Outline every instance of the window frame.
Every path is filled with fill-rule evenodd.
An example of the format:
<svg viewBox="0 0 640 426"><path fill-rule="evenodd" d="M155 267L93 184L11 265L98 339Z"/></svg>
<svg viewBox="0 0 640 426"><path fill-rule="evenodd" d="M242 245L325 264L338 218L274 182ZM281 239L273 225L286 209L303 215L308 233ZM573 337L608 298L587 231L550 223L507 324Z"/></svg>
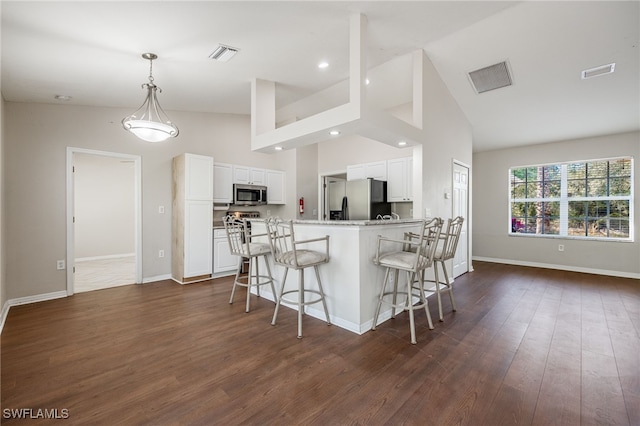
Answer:
<svg viewBox="0 0 640 426"><path fill-rule="evenodd" d="M515 166L509 167L507 183L508 211L507 232L509 236L519 237L569 239L591 241L628 242L634 242L635 238L634 215L635 191L634 184L635 176L634 157L630 155L596 159L576 160ZM580 163L609 162L618 160L629 160L631 165L630 176L630 188L629 195L591 196L568 196L568 182L572 179L568 179L568 165ZM629 228L628 237L611 237L580 235L569 235L569 202L597 202L600 201L629 201ZM514 203L538 203L536 202L551 203L559 203L559 218L560 225L558 234L541 234L513 231L513 225L514 221L513 212ZM544 197L544 192L542 197L526 197L529 193L525 192L525 197L519 197L513 198L513 171L519 169L538 168L541 167L560 167L560 196ZM608 169L606 178L609 182L613 177ZM588 184L589 177L585 175L585 184ZM546 182L544 178L535 182ZM587 211L585 221L590 217ZM529 184L527 179L524 184Z"/></svg>

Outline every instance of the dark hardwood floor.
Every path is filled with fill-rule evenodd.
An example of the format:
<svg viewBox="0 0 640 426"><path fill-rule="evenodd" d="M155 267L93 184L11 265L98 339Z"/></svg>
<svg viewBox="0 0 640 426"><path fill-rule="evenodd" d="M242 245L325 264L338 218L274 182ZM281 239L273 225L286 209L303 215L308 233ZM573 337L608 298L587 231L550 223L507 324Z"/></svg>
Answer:
<svg viewBox="0 0 640 426"><path fill-rule="evenodd" d="M458 313L451 312L448 297L444 297L445 321L428 331L424 312L416 313L418 345L410 344L407 312L360 336L305 316L304 339L296 339L296 313L282 308L277 326L270 325L274 305L269 300L252 298L250 314L245 313L241 290L233 305L228 305L231 278L181 286L169 281L81 293L68 298L12 307L1 337L1 395L3 424L38 424L52 421L7 419L7 409L48 409L68 410L68 418L58 424L189 424L366 425L389 424L442 425L640 425L640 282L636 280L496 264L474 262L475 271L458 278L454 284ZM431 295L431 314L437 319L437 304Z"/></svg>

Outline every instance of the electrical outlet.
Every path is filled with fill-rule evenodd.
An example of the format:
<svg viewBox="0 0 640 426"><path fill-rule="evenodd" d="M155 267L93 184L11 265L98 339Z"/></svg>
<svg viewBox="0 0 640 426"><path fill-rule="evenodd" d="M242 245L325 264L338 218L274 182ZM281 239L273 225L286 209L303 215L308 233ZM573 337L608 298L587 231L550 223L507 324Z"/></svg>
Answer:
<svg viewBox="0 0 640 426"><path fill-rule="evenodd" d="M430 218L431 216L431 209L429 208L425 208L425 218Z"/></svg>
<svg viewBox="0 0 640 426"><path fill-rule="evenodd" d="M64 270L65 268L65 260L57 260L56 264L57 270Z"/></svg>
<svg viewBox="0 0 640 426"><path fill-rule="evenodd" d="M159 250L158 255L159 258L163 258L165 257L165 253L164 250Z"/></svg>
<svg viewBox="0 0 640 426"><path fill-rule="evenodd" d="M558 247L558 251L563 252L565 248L563 244L559 244Z"/></svg>
<svg viewBox="0 0 640 426"><path fill-rule="evenodd" d="M165 207L161 205L161 206L158 207L158 213L160 214L164 214L165 212Z"/></svg>

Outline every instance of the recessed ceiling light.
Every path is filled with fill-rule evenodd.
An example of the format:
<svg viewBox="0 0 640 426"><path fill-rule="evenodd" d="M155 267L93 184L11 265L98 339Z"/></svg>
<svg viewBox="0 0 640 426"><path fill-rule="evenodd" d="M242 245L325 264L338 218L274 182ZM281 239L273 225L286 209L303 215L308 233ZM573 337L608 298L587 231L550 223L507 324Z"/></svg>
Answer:
<svg viewBox="0 0 640 426"><path fill-rule="evenodd" d="M273 148L277 151L280 151L284 149L280 146L277 146Z"/></svg>
<svg viewBox="0 0 640 426"><path fill-rule="evenodd" d="M72 97L67 95L56 95L55 94L54 99L61 101L68 101L72 99Z"/></svg>
<svg viewBox="0 0 640 426"><path fill-rule="evenodd" d="M605 65L585 70L581 72L582 79L586 79L602 75L610 74L615 71L615 63Z"/></svg>
<svg viewBox="0 0 640 426"><path fill-rule="evenodd" d="M368 78L365 80L365 84L368 85L370 84L370 80Z"/></svg>
<svg viewBox="0 0 640 426"><path fill-rule="evenodd" d="M331 132L330 130L330 135L332 136L336 136L340 134L340 131L336 130L332 130Z"/></svg>
<svg viewBox="0 0 640 426"><path fill-rule="evenodd" d="M240 49L225 45L219 44L215 50L209 55L209 58L221 62L227 62L237 54Z"/></svg>
<svg viewBox="0 0 640 426"><path fill-rule="evenodd" d="M329 63L323 61L318 64L318 68L323 69L327 68L329 65Z"/></svg>
<svg viewBox="0 0 640 426"><path fill-rule="evenodd" d="M402 141L398 142L398 145L401 146L406 146L407 144L407 142L405 141Z"/></svg>

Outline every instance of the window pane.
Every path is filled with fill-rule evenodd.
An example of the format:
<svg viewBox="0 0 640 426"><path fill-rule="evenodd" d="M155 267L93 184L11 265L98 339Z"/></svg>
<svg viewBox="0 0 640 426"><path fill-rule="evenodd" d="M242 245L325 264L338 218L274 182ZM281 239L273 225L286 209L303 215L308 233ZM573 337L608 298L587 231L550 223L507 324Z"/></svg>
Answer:
<svg viewBox="0 0 640 426"><path fill-rule="evenodd" d="M568 179L584 179L586 176L586 167L585 163L572 163L567 165L567 175Z"/></svg>
<svg viewBox="0 0 640 426"><path fill-rule="evenodd" d="M629 176L624 178L610 178L610 194L608 195L615 196L629 196L631 193L631 180Z"/></svg>
<svg viewBox="0 0 640 426"><path fill-rule="evenodd" d="M586 184L585 180L571 180L567 182L567 187L568 197L582 197L586 196Z"/></svg>
<svg viewBox="0 0 640 426"><path fill-rule="evenodd" d="M607 178L595 178L588 180L588 189L587 196L592 197L607 196Z"/></svg>
<svg viewBox="0 0 640 426"><path fill-rule="evenodd" d="M553 181L549 182L545 182L544 188L544 192L543 196L546 198L555 197L553 198L558 197L558 199L561 195L561 182L559 181Z"/></svg>
<svg viewBox="0 0 640 426"><path fill-rule="evenodd" d="M549 166L545 166L544 169L544 177L545 181L556 180L560 181L561 175L561 166L559 165L553 165Z"/></svg>
<svg viewBox="0 0 640 426"><path fill-rule="evenodd" d="M589 179L598 178L606 178L608 171L608 161L599 161L595 162L587 162L587 176Z"/></svg>
<svg viewBox="0 0 640 426"><path fill-rule="evenodd" d="M631 173L631 159L620 159L618 160L611 160L609 163L609 175L612 177L630 177Z"/></svg>
<svg viewBox="0 0 640 426"><path fill-rule="evenodd" d="M526 184L522 183L517 183L512 185L512 190L511 197L514 198L525 198L526 196Z"/></svg>
<svg viewBox="0 0 640 426"><path fill-rule="evenodd" d="M537 198L542 196L542 187L540 182L535 182L531 183L527 183L526 186L527 190L526 194L526 198Z"/></svg>

